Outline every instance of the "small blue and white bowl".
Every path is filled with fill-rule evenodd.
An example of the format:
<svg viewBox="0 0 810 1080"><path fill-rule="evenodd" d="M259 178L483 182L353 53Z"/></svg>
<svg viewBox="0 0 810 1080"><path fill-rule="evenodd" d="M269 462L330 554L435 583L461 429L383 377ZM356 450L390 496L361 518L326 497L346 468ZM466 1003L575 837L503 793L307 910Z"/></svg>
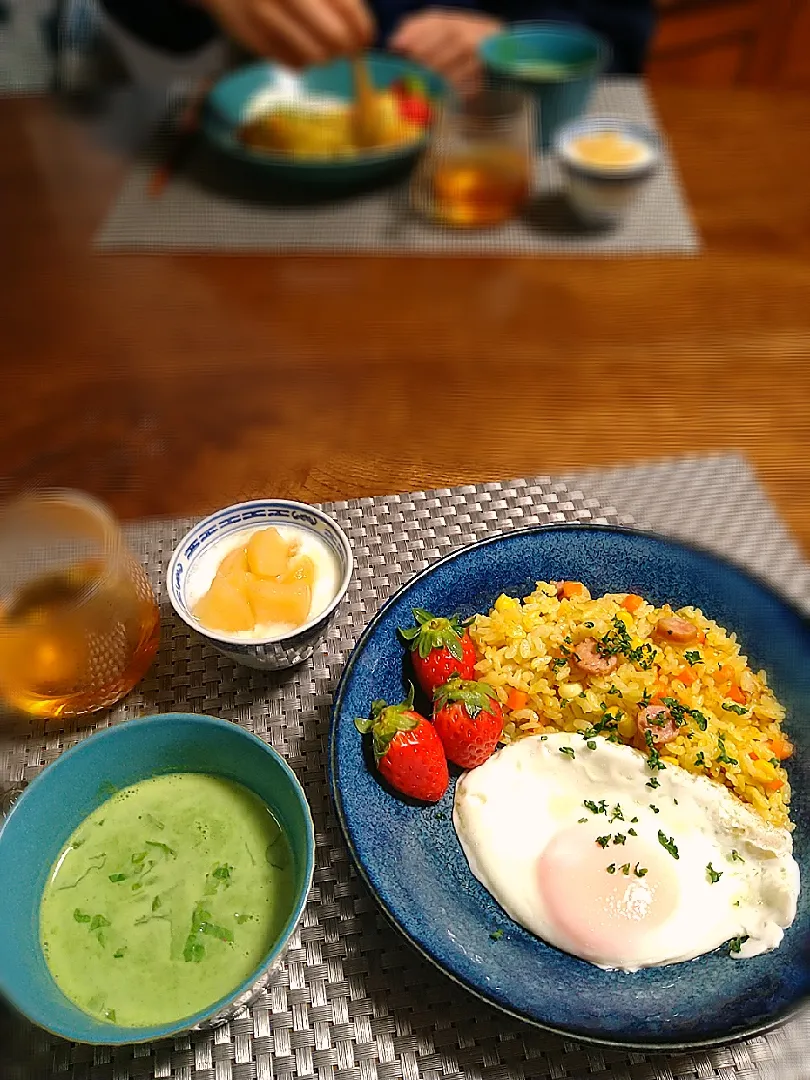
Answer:
<svg viewBox="0 0 810 1080"><path fill-rule="evenodd" d="M245 502L222 509L203 519L182 538L172 555L167 572L167 586L173 609L187 625L210 641L223 654L237 663L261 670L280 670L292 667L310 658L323 639L340 603L346 595L353 571L354 558L348 537L334 520L315 507L294 501L268 499ZM332 601L305 624L286 634L265 638L246 638L244 634L215 631L203 626L194 616L189 605L189 583L196 561L226 537L250 529L271 526L292 526L313 533L325 544L336 559L338 587Z"/></svg>
<svg viewBox="0 0 810 1080"><path fill-rule="evenodd" d="M596 117L580 120L566 125L558 131L554 145L564 179L567 198L572 209L582 222L589 226L609 227L618 225L638 200L643 189L660 164L661 144L658 134L641 124L617 117ZM599 166L584 162L575 155L572 147L580 137L605 132L616 132L637 144L645 152L638 161L624 167Z"/></svg>

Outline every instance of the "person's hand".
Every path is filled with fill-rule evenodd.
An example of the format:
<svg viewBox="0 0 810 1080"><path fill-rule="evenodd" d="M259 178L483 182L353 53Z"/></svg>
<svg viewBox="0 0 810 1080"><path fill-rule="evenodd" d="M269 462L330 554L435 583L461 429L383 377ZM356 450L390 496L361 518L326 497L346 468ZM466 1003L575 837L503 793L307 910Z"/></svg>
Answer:
<svg viewBox="0 0 810 1080"><path fill-rule="evenodd" d="M325 62L336 57L356 53L367 47L374 35L373 20L364 0L198 0L231 36L250 51L296 68Z"/></svg>
<svg viewBox="0 0 810 1080"><path fill-rule="evenodd" d="M473 12L460 12L431 8L404 18L390 40L390 48L436 71L463 93L472 92L480 82L481 68L477 47L487 38L500 31L503 24L493 17Z"/></svg>

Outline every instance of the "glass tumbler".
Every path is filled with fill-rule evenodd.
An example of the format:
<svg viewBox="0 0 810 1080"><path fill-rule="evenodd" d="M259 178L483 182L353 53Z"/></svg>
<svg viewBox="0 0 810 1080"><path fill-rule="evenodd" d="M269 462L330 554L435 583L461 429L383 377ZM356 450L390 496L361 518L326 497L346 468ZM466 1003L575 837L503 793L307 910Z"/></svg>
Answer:
<svg viewBox="0 0 810 1080"><path fill-rule="evenodd" d="M517 91L487 88L470 99L452 99L443 104L437 118L431 143L415 175L411 190L413 207L423 215L441 224L462 228L490 227L499 225L517 216L530 196L532 188L534 153L533 103L529 97Z"/></svg>
<svg viewBox="0 0 810 1080"><path fill-rule="evenodd" d="M54 491L27 495L7 505L0 513L0 693L6 705L39 718L72 717L106 708L128 693L150 667L159 643L159 611L145 572L126 547L117 523L104 506L88 496L75 491Z"/></svg>

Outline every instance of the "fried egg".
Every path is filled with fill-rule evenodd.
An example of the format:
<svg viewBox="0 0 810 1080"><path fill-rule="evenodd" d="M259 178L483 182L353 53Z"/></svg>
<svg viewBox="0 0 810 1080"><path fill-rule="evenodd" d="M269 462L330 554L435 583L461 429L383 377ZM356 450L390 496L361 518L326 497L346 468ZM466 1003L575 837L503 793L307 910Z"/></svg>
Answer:
<svg viewBox="0 0 810 1080"><path fill-rule="evenodd" d="M543 940L600 967L631 971L691 959L729 942L731 955L744 958L776 948L794 919L800 883L790 833L767 824L723 786L672 765L653 771L644 755L631 747L569 733L530 737L504 747L481 766L465 774L457 783L453 815L455 829L472 871L510 917Z"/></svg>

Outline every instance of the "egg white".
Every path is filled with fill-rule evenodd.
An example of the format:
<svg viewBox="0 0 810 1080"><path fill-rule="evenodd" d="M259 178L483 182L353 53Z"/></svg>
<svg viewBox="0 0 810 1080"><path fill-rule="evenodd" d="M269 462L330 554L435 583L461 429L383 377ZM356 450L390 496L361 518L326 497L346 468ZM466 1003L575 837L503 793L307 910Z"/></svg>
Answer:
<svg viewBox="0 0 810 1080"><path fill-rule="evenodd" d="M736 956L747 957L776 948L795 917L800 881L789 832L769 825L721 785L672 765L653 773L643 753L599 737L588 742L579 734L561 733L527 738L503 748L481 766L465 774L456 785L453 822L472 872L514 920L551 944L602 967L629 970L687 960L713 950L728 940L748 936ZM663 906L673 909L660 921L637 919L627 941L622 934L594 945L586 933L572 933L569 915L548 902L548 890L565 897L566 882L559 877L541 888L538 872L561 842L599 869L594 879L599 890L603 866L642 862L649 864L646 875L603 879L639 890L658 888ZM580 891L570 894L572 904L587 908L592 900ZM608 813L594 813L584 805L603 801ZM658 835L677 849L677 861ZM621 846L612 843L618 833L626 838ZM596 838L611 836L603 849ZM609 821L617 806L623 816ZM708 866L721 876L713 881Z"/></svg>

